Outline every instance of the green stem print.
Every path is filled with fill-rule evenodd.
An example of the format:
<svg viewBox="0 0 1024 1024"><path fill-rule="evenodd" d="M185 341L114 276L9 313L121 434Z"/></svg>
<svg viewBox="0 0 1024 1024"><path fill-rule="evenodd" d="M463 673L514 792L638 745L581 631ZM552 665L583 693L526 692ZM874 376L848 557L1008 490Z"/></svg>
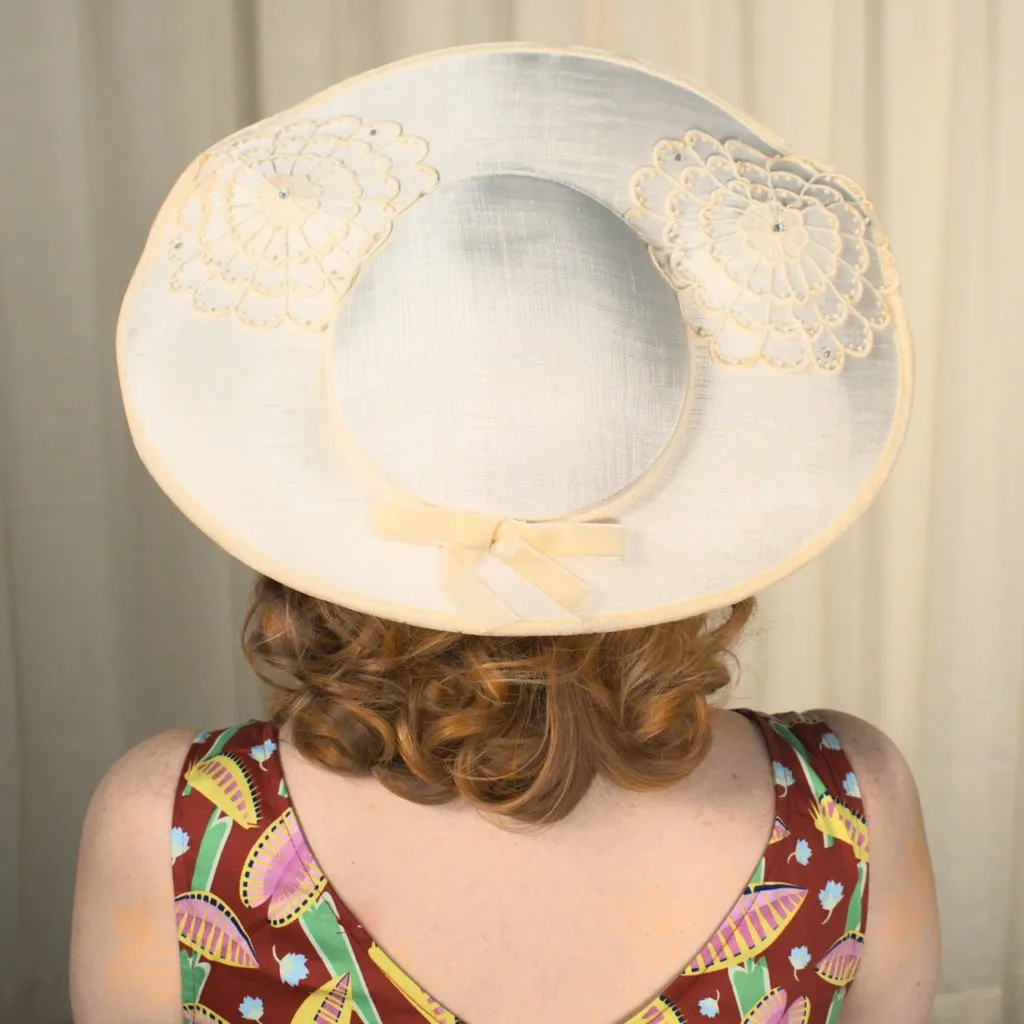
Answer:
<svg viewBox="0 0 1024 1024"><path fill-rule="evenodd" d="M221 814L219 808L214 808L204 832L196 858L191 885L192 891L209 891L232 825L232 820ZM200 953L179 949L182 1004L199 1004L202 991L211 968L210 964L201 960Z"/></svg>
<svg viewBox="0 0 1024 1024"><path fill-rule="evenodd" d="M298 920L324 964L333 977L351 973L351 992L355 1009L365 1024L383 1024L370 995L350 941L341 924L332 898L325 892Z"/></svg>
<svg viewBox="0 0 1024 1024"><path fill-rule="evenodd" d="M837 989L833 995L825 1022L825 1024L837 1024L845 997L847 989L845 987Z"/></svg>
<svg viewBox="0 0 1024 1024"><path fill-rule="evenodd" d="M816 800L827 794L827 788L821 778L812 767L810 754L801 740L783 723L777 720L772 720L772 728L794 751Z"/></svg>
<svg viewBox="0 0 1024 1024"><path fill-rule="evenodd" d="M766 959L762 957L755 960L751 959L729 969L729 977L740 1013L744 1018L771 989L769 974Z"/></svg>
<svg viewBox="0 0 1024 1024"><path fill-rule="evenodd" d="M770 981L764 958L749 960L729 968L728 975L741 1013L745 1015L770 991ZM764 882L766 858L762 857L749 881L748 886L758 885Z"/></svg>
<svg viewBox="0 0 1024 1024"><path fill-rule="evenodd" d="M214 875L232 826L232 819L222 815L219 808L215 808L205 829L196 860L192 881L192 891L210 891Z"/></svg>
<svg viewBox="0 0 1024 1024"><path fill-rule="evenodd" d="M805 745L783 722L773 719L771 723L773 731L777 734L789 745L796 755L809 786L813 793L816 803L820 804L823 796L829 796L828 791L823 781L812 766L810 755ZM834 837L823 832L824 845L827 849L834 845Z"/></svg>
<svg viewBox="0 0 1024 1024"><path fill-rule="evenodd" d="M183 1003L196 1003L200 1001L202 991L210 971L210 964L202 961L198 952L190 952L185 949L179 949L181 981L181 999Z"/></svg>
<svg viewBox="0 0 1024 1024"><path fill-rule="evenodd" d="M191 885L192 891L206 892L210 890L215 872L232 825L232 819L222 815L219 809L215 808L205 829L196 860ZM179 949L181 981L182 1003L199 1003L202 991L210 971L210 964L200 960L200 953Z"/></svg>
<svg viewBox="0 0 1024 1024"><path fill-rule="evenodd" d="M251 719L247 721L224 730L207 752L200 760L205 761L221 753L224 748L234 735L244 727L255 721L255 719ZM184 797L190 795L192 791L191 785L186 785L183 789L181 795Z"/></svg>
<svg viewBox="0 0 1024 1024"><path fill-rule="evenodd" d="M858 879L850 897L845 927L846 932L852 931L863 932L863 917L862 913L863 893L867 875L867 863L863 861L858 861Z"/></svg>
<svg viewBox="0 0 1024 1024"><path fill-rule="evenodd" d="M766 863L766 858L762 857L757 866L753 874L748 882L748 886L758 885L763 883L764 879Z"/></svg>

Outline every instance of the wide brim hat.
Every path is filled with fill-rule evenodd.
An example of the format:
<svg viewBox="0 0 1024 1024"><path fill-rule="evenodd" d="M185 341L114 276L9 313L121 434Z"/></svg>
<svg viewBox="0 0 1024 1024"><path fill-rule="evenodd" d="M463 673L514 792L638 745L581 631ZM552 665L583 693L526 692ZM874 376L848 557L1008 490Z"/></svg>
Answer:
<svg viewBox="0 0 1024 1024"><path fill-rule="evenodd" d="M680 78L605 52L516 44L461 47L409 59L357 76L223 140L198 157L177 182L156 220L122 307L117 359L128 423L143 463L178 507L220 546L254 569L301 591L364 612L427 627L477 634L571 634L623 629L683 618L733 603L783 578L833 543L870 504L894 464L908 422L913 355L894 260L871 204L855 181L802 155L742 113Z"/></svg>

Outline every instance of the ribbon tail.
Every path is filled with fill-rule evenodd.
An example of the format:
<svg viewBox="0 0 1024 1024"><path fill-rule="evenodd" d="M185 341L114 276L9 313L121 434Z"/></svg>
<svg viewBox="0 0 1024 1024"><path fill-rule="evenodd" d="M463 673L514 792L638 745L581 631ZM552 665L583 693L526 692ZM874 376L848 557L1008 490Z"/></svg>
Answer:
<svg viewBox="0 0 1024 1024"><path fill-rule="evenodd" d="M503 533L491 548L491 553L538 589L547 595L568 611L574 613L579 609L588 593L587 585L557 561L541 552L528 541L512 530Z"/></svg>
<svg viewBox="0 0 1024 1024"><path fill-rule="evenodd" d="M474 620L481 632L488 633L501 629L519 620L520 616L506 604L478 577L473 568L480 560L481 552L466 549L446 548L442 554L439 572L439 584L444 595Z"/></svg>

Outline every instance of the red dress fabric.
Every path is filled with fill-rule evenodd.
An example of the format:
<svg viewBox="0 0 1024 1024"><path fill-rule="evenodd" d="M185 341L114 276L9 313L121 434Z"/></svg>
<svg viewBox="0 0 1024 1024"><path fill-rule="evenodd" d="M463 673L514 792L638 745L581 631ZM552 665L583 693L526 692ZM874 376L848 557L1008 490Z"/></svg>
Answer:
<svg viewBox="0 0 1024 1024"><path fill-rule="evenodd" d="M172 816L171 851L179 937L184 1021L211 1024L257 1021L263 1024L416 1024L426 1019L444 1024L466 1024L424 991L374 942L318 867L291 806L278 754L278 734L271 722L253 721L218 732L198 735L186 758ZM650 998L621 1024L684 1024L713 1020L723 1024L835 1024L863 951L867 904L868 835L857 780L836 736L820 718L795 714L770 716L743 710L761 729L769 752L776 789L775 823L762 859L731 912L664 992Z"/></svg>

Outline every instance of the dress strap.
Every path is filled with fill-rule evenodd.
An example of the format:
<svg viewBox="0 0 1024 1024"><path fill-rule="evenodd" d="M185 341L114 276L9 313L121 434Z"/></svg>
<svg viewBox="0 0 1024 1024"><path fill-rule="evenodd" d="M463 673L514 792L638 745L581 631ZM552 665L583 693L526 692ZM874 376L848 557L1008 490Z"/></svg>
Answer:
<svg viewBox="0 0 1024 1024"><path fill-rule="evenodd" d="M277 752L276 728L269 722L252 720L214 732L200 732L191 745L182 766L172 814L171 852L175 894L211 890L227 836L232 827L245 830L262 828L287 806L287 796Z"/></svg>
<svg viewBox="0 0 1024 1024"><path fill-rule="evenodd" d="M760 726L771 758L777 801L777 815L795 835L811 837L798 842L788 856L803 865L811 864L825 871L823 888L815 894L825 913L846 911L846 935L862 945L867 922L868 868L870 857L869 828L859 783L839 738L820 714L792 712L772 715L746 713Z"/></svg>

